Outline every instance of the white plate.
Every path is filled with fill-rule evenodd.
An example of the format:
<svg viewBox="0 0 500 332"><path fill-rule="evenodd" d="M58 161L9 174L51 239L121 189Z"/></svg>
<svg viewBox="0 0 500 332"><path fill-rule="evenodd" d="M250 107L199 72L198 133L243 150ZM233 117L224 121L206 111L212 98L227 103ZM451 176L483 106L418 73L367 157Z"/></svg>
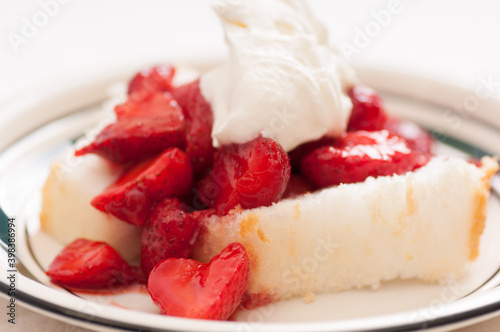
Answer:
<svg viewBox="0 0 500 332"><path fill-rule="evenodd" d="M7 215L17 217L17 252L27 271L19 271L17 285L17 298L33 309L56 318L93 329L106 330L120 329L131 330L218 331L377 331L381 330L402 331L427 328L444 329L461 326L496 315L500 308L500 272L500 200L497 176L490 202L487 224L481 245L481 254L476 262L470 265L467 277L454 285L432 285L413 280L387 282L377 289L352 290L339 293L318 295L313 303L307 305L300 299L289 300L248 311L239 310L228 323L184 319L160 315L143 289L135 288L118 295L74 294L51 284L43 272L62 246L39 230L40 189L48 172L48 164L70 144L72 140L98 121L102 114L100 105L106 98L106 88L112 82L126 78L125 72L101 80L89 80L84 85L54 87L39 95L35 95L26 103L17 104L16 111L0 124L2 135L0 162L0 205ZM494 107L500 110L500 105L491 101L470 114L454 113L448 107L474 94L460 88L420 77L371 68L358 68L362 81L382 91L389 109L393 113L438 131L441 140L447 143L440 145L442 152L457 154L477 153L481 150L500 155L500 117ZM6 270L5 255L2 251L1 267ZM0 286L4 293L7 286L2 278ZM459 151L446 144L464 149ZM69 168L74 160L68 160Z"/></svg>

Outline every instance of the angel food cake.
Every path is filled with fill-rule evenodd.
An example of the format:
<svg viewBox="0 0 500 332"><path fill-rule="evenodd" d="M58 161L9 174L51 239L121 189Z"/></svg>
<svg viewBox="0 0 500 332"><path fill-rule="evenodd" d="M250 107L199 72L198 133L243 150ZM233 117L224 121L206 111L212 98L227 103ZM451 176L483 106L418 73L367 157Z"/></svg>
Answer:
<svg viewBox="0 0 500 332"><path fill-rule="evenodd" d="M292 297L377 285L386 280L416 278L430 282L445 282L463 277L468 263L476 259L486 218L490 179L498 169L497 161L486 156L477 165L455 157L433 156L434 139L416 125L389 117L377 92L359 83L353 70L327 42L326 32L303 1L248 0L237 4L226 0L213 2L224 28L230 52L228 61L192 80L181 80L186 70L165 64L141 71L129 82L126 101L113 109L116 119L87 144L77 144L74 153L82 161L70 172L59 172L63 162L55 160L43 190L41 228L66 245L46 271L53 282L74 289L107 289L139 282L146 283L152 299L164 314L205 319L227 319L240 304L248 308Z"/></svg>

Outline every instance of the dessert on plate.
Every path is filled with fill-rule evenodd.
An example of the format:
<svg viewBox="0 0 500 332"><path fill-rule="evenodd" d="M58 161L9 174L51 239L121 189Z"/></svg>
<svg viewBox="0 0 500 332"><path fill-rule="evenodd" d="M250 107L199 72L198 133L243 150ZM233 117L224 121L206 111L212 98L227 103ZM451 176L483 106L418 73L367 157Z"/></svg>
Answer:
<svg viewBox="0 0 500 332"><path fill-rule="evenodd" d="M328 42L325 28L316 20L304 1L220 0L212 2L222 22L229 50L229 60L194 79L186 79L189 70L168 65L155 66L140 72L129 82L126 100L114 108L114 121L93 137L77 142L74 153L82 161L70 172L60 172L62 161L55 161L44 187L41 220L42 228L66 245L46 271L54 283L74 289L112 288L138 282L146 282L152 299L165 314L206 319L227 319L240 304L248 308L297 296L310 298L317 293L376 286L386 280L416 278L431 282L446 282L463 277L468 263L476 259L486 218L490 179L498 169L497 161L485 156L477 165L456 157L434 156L434 139L416 125L390 117L377 93L359 83L352 68Z"/></svg>

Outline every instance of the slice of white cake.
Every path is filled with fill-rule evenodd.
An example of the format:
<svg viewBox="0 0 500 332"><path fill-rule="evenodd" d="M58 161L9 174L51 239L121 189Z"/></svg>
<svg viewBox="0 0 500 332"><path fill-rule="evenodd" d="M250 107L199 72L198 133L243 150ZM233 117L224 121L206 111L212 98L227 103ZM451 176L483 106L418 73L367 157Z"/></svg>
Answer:
<svg viewBox="0 0 500 332"><path fill-rule="evenodd" d="M250 274L247 292L248 305L316 293L330 292L376 285L385 280L414 278L434 282L444 282L461 277L467 264L478 256L478 248L486 217L490 178L498 169L497 162L490 158L482 159L483 166L479 168L459 158L436 158L419 170L399 176L390 176L368 179L362 183L342 185L306 195L295 199L285 200L271 206L239 212L223 217L213 216L203 221L201 235L194 252L194 258L205 262L218 253L230 242L240 242L246 247L250 258Z"/></svg>

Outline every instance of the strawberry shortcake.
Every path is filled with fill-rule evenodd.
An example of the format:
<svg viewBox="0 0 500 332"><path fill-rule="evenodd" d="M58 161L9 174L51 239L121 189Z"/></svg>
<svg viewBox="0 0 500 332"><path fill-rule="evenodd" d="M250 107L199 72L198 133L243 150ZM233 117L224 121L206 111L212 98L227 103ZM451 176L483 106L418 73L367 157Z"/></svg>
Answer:
<svg viewBox="0 0 500 332"><path fill-rule="evenodd" d="M58 173L61 164L56 160L44 187L41 220L42 228L67 245L54 260L47 272L53 282L73 289L102 289L139 282L146 283L152 299L164 314L194 318L227 319L240 304L249 308L286 298L372 286L388 280L415 278L431 282L445 282L463 277L468 263L476 259L486 218L490 179L498 169L497 161L487 156L475 164L456 157L434 156L434 138L414 124L390 117L376 91L360 84L352 68L327 42L327 33L302 0L213 1L223 26L230 53L227 62L182 85L174 79L183 71L169 65L154 66L137 74L129 82L126 101L114 108L115 119L87 144L76 148L74 154L83 161L70 172Z"/></svg>

